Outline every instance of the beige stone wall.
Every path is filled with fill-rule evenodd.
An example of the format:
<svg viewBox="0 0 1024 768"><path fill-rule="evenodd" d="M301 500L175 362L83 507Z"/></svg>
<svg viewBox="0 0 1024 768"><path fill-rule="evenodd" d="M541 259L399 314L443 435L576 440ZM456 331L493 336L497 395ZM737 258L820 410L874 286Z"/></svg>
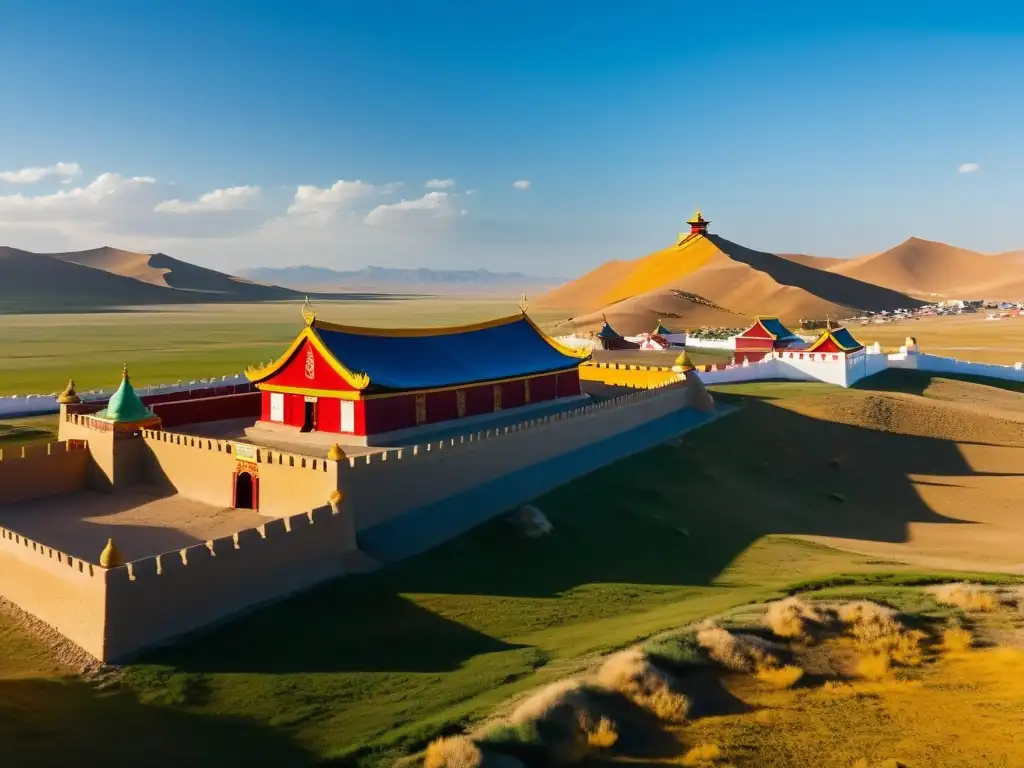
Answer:
<svg viewBox="0 0 1024 768"><path fill-rule="evenodd" d="M148 448L150 456L145 462L144 480L153 485L214 506L231 507L233 499L233 478L238 462L231 442L171 432L144 430L141 442ZM338 465L325 459L304 456L255 447L255 460L250 462L259 479L259 512L269 516L283 516L297 513L326 504L330 494L337 486Z"/></svg>
<svg viewBox="0 0 1024 768"><path fill-rule="evenodd" d="M0 593L23 609L51 625L84 649L98 658L102 658L105 652L106 583L104 570L0 527Z"/></svg>
<svg viewBox="0 0 1024 768"><path fill-rule="evenodd" d="M89 453L84 443L53 442L46 444L0 449L0 504L7 504L81 490L86 486L87 469L90 461Z"/></svg>
<svg viewBox="0 0 1024 768"><path fill-rule="evenodd" d="M440 500L514 471L549 460L643 424L677 410L698 405L707 394L697 379L691 379L631 393L612 400L588 405L567 413L532 420L512 427L486 431L447 441L353 458L343 463L339 477L340 488L351 505L357 530L362 530L426 504Z"/></svg>
<svg viewBox="0 0 1024 768"><path fill-rule="evenodd" d="M152 558L137 561L109 571L105 654L108 660L124 659L143 648L158 644L261 604L345 574L345 553L355 549L355 535L351 519L343 504L338 514L323 506L305 514L267 521L263 526Z"/></svg>

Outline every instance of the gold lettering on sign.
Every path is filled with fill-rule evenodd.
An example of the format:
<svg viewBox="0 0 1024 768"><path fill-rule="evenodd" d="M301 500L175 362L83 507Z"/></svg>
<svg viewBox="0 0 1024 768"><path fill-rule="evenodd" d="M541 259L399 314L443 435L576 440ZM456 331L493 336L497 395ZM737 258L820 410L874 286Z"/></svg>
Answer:
<svg viewBox="0 0 1024 768"><path fill-rule="evenodd" d="M427 419L427 410L426 395L417 395L415 399L416 417L416 424L418 425L426 423Z"/></svg>
<svg viewBox="0 0 1024 768"><path fill-rule="evenodd" d="M304 371L306 379L313 380L315 377L315 358L313 352L312 347L307 347L305 359L305 364Z"/></svg>
<svg viewBox="0 0 1024 768"><path fill-rule="evenodd" d="M526 404L530 404L531 400L530 379L524 379L524 399Z"/></svg>
<svg viewBox="0 0 1024 768"><path fill-rule="evenodd" d="M502 410L502 385L498 384L493 386L493 410L496 412Z"/></svg>
<svg viewBox="0 0 1024 768"><path fill-rule="evenodd" d="M460 418L465 417L467 408L466 407L466 392L462 390L458 390L456 393L457 411L457 416Z"/></svg>

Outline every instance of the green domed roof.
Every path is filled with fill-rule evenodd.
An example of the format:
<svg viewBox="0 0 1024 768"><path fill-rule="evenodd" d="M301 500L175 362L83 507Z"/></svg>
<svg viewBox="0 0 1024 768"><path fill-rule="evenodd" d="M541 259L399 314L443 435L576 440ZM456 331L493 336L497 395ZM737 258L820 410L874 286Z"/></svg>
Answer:
<svg viewBox="0 0 1024 768"><path fill-rule="evenodd" d="M118 423L126 423L142 421L153 418L154 414L144 405L131 384L128 376L127 365L123 370L121 385L109 400L106 408L96 414L96 417Z"/></svg>

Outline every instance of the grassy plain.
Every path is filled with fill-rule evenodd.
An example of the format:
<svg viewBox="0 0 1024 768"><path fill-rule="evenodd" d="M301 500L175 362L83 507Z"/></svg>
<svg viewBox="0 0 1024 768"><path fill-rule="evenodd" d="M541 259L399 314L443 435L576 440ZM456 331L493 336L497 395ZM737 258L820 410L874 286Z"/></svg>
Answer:
<svg viewBox="0 0 1024 768"><path fill-rule="evenodd" d="M936 355L972 361L1007 365L1024 360L1024 317L1008 318L996 321L986 321L987 311L972 314L928 317L882 324L860 325L853 324L849 326L855 337L865 345L878 341L884 348L895 349L902 345L907 335L916 337L922 351Z"/></svg>
<svg viewBox="0 0 1024 768"><path fill-rule="evenodd" d="M0 716L0 740L15 764L48 764L69 753L99 755L114 731L134 735L117 743L121 764L144 762L156 743L167 763L223 764L225 745L245 744L235 759L299 766L327 760L339 765L384 766L445 730L478 721L511 695L586 667L599 655L721 611L797 589L853 589L859 584L884 594L913 583L952 576L923 571L1018 569L1024 532L1015 510L1022 495L1024 438L1020 421L966 408L949 388L978 386L920 376L880 379L878 389L841 390L821 384L765 383L718 387L717 396L743 403L743 410L691 434L681 444L662 446L568 485L536 501L555 525L552 535L538 540L521 537L497 519L433 551L375 574L342 580L157 653L127 668L118 687L100 691L56 669L13 625L0 618ZM1011 400L1024 394L997 390Z"/></svg>
<svg viewBox="0 0 1024 768"><path fill-rule="evenodd" d="M269 361L280 355L303 326L299 304L292 302L220 305L182 305L115 312L68 314L0 315L0 395L59 392L72 376L81 390L108 388L117 384L122 364L128 363L136 385L158 384L241 372L246 366ZM460 325L519 312L515 299L383 297L318 303L317 310L320 318L342 324L387 327L412 327ZM550 313L530 313L539 324L551 323L558 318Z"/></svg>

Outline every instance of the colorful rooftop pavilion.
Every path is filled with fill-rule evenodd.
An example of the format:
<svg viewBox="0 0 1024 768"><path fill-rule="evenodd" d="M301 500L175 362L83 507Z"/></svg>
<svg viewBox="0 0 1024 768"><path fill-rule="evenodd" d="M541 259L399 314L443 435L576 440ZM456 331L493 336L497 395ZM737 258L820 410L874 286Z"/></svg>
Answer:
<svg viewBox="0 0 1024 768"><path fill-rule="evenodd" d="M860 351L864 348L853 336L851 332L844 327L832 327L831 322L827 320L826 327L818 338L803 351L850 355Z"/></svg>
<svg viewBox="0 0 1024 768"><path fill-rule="evenodd" d="M689 233L683 232L678 233L677 244L681 243L696 235L706 235L708 226L711 222L705 219L699 209L698 209L692 219L686 222L690 227Z"/></svg>
<svg viewBox="0 0 1024 768"><path fill-rule="evenodd" d="M747 329L735 337L735 361L741 364L744 360L755 362L761 359L771 352L787 348L795 344L802 343L802 339L791 331L776 316L757 316L753 324Z"/></svg>
<svg viewBox="0 0 1024 768"><path fill-rule="evenodd" d="M105 408L90 415L96 426L107 425L106 429L118 433L128 433L145 428L159 428L162 420L143 404L131 383L126 363L122 371L122 379L118 388L110 398ZM58 400L66 404L79 401L72 381Z"/></svg>
<svg viewBox="0 0 1024 768"><path fill-rule="evenodd" d="M501 411L582 395L578 368L590 355L566 348L544 334L525 313L471 325L426 329L375 329L332 324L319 320L307 299L303 313L306 325L280 359L263 369L246 371L247 377L262 391L261 424L303 432L315 431L344 434L349 445L394 438L408 439L413 432L444 422L492 415Z"/></svg>

